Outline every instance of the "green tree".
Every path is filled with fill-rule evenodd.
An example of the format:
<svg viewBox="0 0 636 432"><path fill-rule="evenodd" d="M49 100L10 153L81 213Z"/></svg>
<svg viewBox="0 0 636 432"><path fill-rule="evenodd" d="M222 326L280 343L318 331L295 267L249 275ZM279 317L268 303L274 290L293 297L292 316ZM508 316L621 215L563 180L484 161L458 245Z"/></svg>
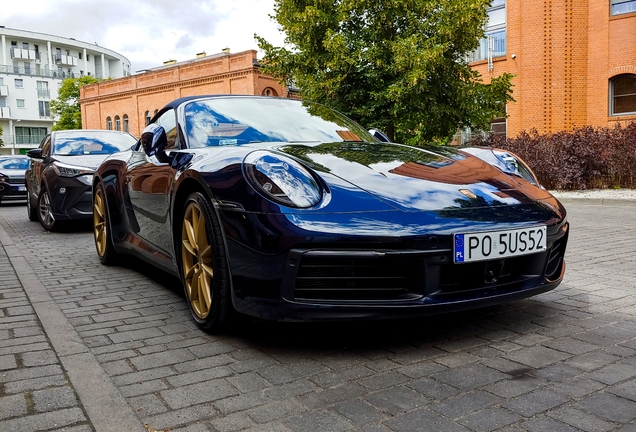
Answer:
<svg viewBox="0 0 636 432"><path fill-rule="evenodd" d="M291 80L301 91L303 98L326 104L346 114L365 126L382 128L390 137L399 141L415 144L449 139L460 127L487 129L492 118L504 115L506 103L512 100L512 75L505 74L485 84L478 73L468 66L466 56L477 48L487 19L486 8L491 0L276 0L273 18L277 21L285 35L285 47L276 47L255 34L260 48L265 51L262 72Z"/></svg>
<svg viewBox="0 0 636 432"><path fill-rule="evenodd" d="M79 103L80 89L84 85L97 83L103 80L90 76L82 76L78 78L70 78L64 79L58 93L58 98L50 102L50 110L56 122L52 128L54 130L82 129L81 111Z"/></svg>
<svg viewBox="0 0 636 432"><path fill-rule="evenodd" d="M0 127L0 147L3 147L4 145L3 138L2 140L3 129L1 125Z"/></svg>

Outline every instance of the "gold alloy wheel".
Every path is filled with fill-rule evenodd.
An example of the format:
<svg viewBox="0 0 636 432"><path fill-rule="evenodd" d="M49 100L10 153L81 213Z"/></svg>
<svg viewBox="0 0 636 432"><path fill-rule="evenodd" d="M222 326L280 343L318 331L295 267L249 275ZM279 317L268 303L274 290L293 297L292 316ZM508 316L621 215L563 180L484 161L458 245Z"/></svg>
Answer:
<svg viewBox="0 0 636 432"><path fill-rule="evenodd" d="M107 243L106 220L106 208L103 191L100 187L95 192L93 210L93 215L94 235L96 247L99 256L103 257L106 251Z"/></svg>
<svg viewBox="0 0 636 432"><path fill-rule="evenodd" d="M203 320L209 315L213 299L212 288L213 275L212 258L212 248L208 241L205 217L200 206L194 202L190 202L185 212L182 228L182 260L185 290L192 309L196 316Z"/></svg>

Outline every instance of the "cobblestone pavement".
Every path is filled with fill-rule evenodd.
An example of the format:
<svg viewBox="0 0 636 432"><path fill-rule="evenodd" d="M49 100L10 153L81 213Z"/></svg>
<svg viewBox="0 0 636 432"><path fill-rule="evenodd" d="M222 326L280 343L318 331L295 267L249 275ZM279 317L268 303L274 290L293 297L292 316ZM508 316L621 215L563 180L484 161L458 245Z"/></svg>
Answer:
<svg viewBox="0 0 636 432"><path fill-rule="evenodd" d="M566 203L572 225L565 280L556 290L527 300L470 312L406 321L359 323L267 323L247 321L229 333L212 335L199 331L191 320L178 281L131 259L124 267L103 267L95 254L90 227L75 226L62 233L45 233L38 224L29 222L23 205L0 205L0 377L0 431L157 431L190 432L247 430L272 431L636 431L636 222L634 205L596 205L571 201Z"/></svg>

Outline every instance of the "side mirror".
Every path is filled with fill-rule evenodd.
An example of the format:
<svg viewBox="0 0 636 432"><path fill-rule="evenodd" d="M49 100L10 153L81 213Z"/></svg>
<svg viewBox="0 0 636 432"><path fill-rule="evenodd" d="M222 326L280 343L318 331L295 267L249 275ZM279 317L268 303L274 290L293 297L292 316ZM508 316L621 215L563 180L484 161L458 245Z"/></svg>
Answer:
<svg viewBox="0 0 636 432"><path fill-rule="evenodd" d="M27 152L27 156L34 159L43 159L42 153L42 149L41 148L37 148L35 149L30 150Z"/></svg>
<svg viewBox="0 0 636 432"><path fill-rule="evenodd" d="M381 131L377 129L373 128L369 129L368 128L368 132L381 142L391 142L387 135L385 134Z"/></svg>
<svg viewBox="0 0 636 432"><path fill-rule="evenodd" d="M148 157L155 156L160 162L164 163L169 162L169 158L165 151L167 144L167 137L164 128L161 126L153 123L148 125L142 132L140 140L141 146Z"/></svg>

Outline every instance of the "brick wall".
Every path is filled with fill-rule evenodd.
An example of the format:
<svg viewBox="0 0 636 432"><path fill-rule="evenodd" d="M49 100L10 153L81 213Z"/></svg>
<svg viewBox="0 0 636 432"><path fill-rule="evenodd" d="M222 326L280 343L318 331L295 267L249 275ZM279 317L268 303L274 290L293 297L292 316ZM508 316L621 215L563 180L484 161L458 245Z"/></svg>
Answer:
<svg viewBox="0 0 636 432"><path fill-rule="evenodd" d="M473 64L487 83L494 76L507 72L515 74L513 92L516 101L508 105L508 136L514 137L524 130L537 129L540 133L555 132L585 125L607 126L617 122L636 121L636 115L617 117L609 116L609 79L621 73L636 73L636 13L610 17L609 0L507 0L507 52L505 57L494 59L494 69L489 72L486 61Z"/></svg>

